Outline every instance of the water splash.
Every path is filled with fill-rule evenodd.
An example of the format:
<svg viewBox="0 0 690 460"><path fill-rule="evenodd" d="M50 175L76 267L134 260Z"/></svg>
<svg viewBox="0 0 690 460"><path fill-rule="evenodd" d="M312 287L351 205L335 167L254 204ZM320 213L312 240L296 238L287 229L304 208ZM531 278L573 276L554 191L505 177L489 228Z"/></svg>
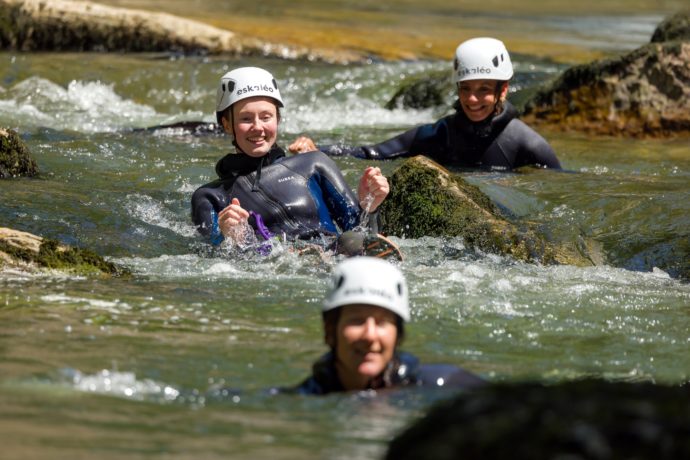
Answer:
<svg viewBox="0 0 690 460"><path fill-rule="evenodd" d="M70 130L88 133L117 131L125 127L147 126L153 118L164 119L151 107L123 98L115 92L113 84L108 84L97 81L71 81L66 88L44 78L33 76L18 83L2 94L3 100L0 100L0 117L14 119L16 123L25 126L45 127L60 130Z"/></svg>
<svg viewBox="0 0 690 460"><path fill-rule="evenodd" d="M61 371L63 378L77 390L85 392L103 394L141 401L145 400L161 402L171 402L177 400L181 393L178 389L172 386L149 379L137 379L133 372L121 372L114 370L104 369L94 374L86 374L74 369L65 369Z"/></svg>

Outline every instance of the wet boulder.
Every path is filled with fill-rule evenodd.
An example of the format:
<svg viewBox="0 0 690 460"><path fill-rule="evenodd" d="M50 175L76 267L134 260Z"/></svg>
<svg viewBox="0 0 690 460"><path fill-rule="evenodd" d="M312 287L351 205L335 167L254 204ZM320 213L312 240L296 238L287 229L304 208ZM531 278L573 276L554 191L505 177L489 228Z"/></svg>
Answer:
<svg viewBox="0 0 690 460"><path fill-rule="evenodd" d="M128 275L128 270L107 261L92 251L87 249L75 248L60 244L56 240L46 239L26 232L0 227L0 272L9 269L31 272L46 270L54 270L79 275L98 275L117 276Z"/></svg>
<svg viewBox="0 0 690 460"><path fill-rule="evenodd" d="M450 71L441 71L432 73L423 77L413 78L409 79L402 84L386 105L385 107L390 110L398 108L415 109L422 109L446 106L455 99L455 92L450 75Z"/></svg>
<svg viewBox="0 0 690 460"><path fill-rule="evenodd" d="M390 235L412 238L427 236L442 237L462 237L468 247L487 252L511 256L517 259L530 262L553 263L586 266L603 263L603 256L582 245L569 246L552 244L528 225L515 224L504 218L489 197L458 175L454 175L438 164L424 156L418 156L407 160L397 168L389 179L391 192L380 208L382 231Z"/></svg>
<svg viewBox="0 0 690 460"><path fill-rule="evenodd" d="M658 25L653 34L651 40L652 43L661 43L669 41L677 41L690 42L690 10L686 10L677 13L667 18Z"/></svg>
<svg viewBox="0 0 690 460"><path fill-rule="evenodd" d="M25 144L18 134L14 130L0 128L0 179L13 177L24 176L31 177L38 174L38 168L36 163Z"/></svg>
<svg viewBox="0 0 690 460"><path fill-rule="evenodd" d="M390 444L385 458L400 460L413 459L444 460L484 458L537 459L671 459L690 458L690 388L642 383L608 382L603 380L590 379L551 385L536 383L508 383L485 386L438 404L394 439Z"/></svg>
<svg viewBox="0 0 690 460"><path fill-rule="evenodd" d="M563 129L583 131L598 134L650 137L690 136L690 43L688 27L689 13L685 12L668 19L655 31L653 42L617 58L600 60L568 69L549 86L540 90L525 106L523 118L526 122L534 124L547 124Z"/></svg>

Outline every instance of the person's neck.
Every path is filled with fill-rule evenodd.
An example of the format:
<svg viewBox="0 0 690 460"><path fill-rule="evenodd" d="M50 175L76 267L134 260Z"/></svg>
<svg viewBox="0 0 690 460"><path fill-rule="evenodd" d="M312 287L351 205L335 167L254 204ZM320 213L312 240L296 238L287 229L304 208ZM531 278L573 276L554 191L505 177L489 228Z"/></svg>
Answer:
<svg viewBox="0 0 690 460"><path fill-rule="evenodd" d="M338 378L344 390L349 391L365 390L371 387L370 383L373 379L367 376L364 376L360 374L353 374L346 371L341 363L337 362L335 366Z"/></svg>

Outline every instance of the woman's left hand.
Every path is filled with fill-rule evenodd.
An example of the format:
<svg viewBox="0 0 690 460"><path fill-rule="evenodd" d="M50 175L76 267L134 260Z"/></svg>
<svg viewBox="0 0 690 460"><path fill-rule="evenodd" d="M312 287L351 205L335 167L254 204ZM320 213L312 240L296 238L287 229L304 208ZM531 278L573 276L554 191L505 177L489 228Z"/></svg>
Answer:
<svg viewBox="0 0 690 460"><path fill-rule="evenodd" d="M367 167L364 171L359 183L358 190L358 196L361 208L370 213L375 211L384 200L390 191L387 178L382 174L380 168L376 167Z"/></svg>

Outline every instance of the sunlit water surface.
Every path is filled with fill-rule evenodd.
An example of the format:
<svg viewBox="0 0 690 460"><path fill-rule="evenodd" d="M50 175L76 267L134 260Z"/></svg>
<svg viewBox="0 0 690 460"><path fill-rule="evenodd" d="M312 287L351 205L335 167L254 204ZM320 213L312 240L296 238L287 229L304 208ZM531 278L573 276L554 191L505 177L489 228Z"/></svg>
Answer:
<svg viewBox="0 0 690 460"><path fill-rule="evenodd" d="M325 142L371 143L415 124L436 120L440 111L384 110L382 106L405 77L448 67L448 62L412 62L343 67L254 60L234 61L196 58L172 60L157 56L1 54L0 124L19 128L40 165L41 178L0 181L0 224L93 249L134 272L132 279L87 279L56 275L34 276L6 272L0 279L0 431L7 458L377 458L393 435L435 401L453 394L446 391L404 391L381 395L336 395L320 398L268 395L267 388L298 383L324 349L318 310L334 260L297 256L281 244L267 257L224 249L210 255L189 222L189 200L194 189L213 178L213 164L230 147L226 137L194 137L170 129L144 133L132 129L185 120L212 120L216 77L236 65L256 64L270 68L278 78L286 103L281 138L283 145L304 131ZM686 141L634 141L545 132L568 172L528 171L516 174L464 173L513 216L535 222L555 241L594 240L602 249L608 262L598 267L541 266L468 250L461 239L395 238L407 256L401 267L409 279L413 315L404 346L424 361L454 363L495 382L533 379L552 382L586 376L671 383L687 382L690 374L690 286L676 277L688 258L690 160ZM518 59L515 96L562 71L562 67L536 60ZM337 159L349 182L354 185L367 161ZM389 174L399 163L377 163Z"/></svg>

